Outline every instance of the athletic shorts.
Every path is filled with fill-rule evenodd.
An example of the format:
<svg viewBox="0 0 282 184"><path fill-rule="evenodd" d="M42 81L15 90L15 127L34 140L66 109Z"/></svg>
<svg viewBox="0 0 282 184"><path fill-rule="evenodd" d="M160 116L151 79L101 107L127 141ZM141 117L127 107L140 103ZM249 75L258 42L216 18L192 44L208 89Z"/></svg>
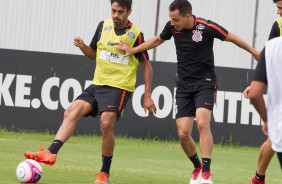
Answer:
<svg viewBox="0 0 282 184"><path fill-rule="evenodd" d="M181 85L177 86L176 95L176 104L177 108L176 119L178 118L185 117L194 117L196 112L197 107L198 108L205 108L211 111L213 110L213 108L216 98L216 85L214 86L208 86L210 85L204 86L179 86Z"/></svg>
<svg viewBox="0 0 282 184"><path fill-rule="evenodd" d="M109 86L101 86L92 84L82 92L76 99L76 100L80 99L85 101L91 104L93 108L93 111L87 115L86 116L92 115L91 116L95 117L105 111L117 112L117 120L121 116L128 101L131 97L133 92L129 92L123 89L121 89Z"/></svg>

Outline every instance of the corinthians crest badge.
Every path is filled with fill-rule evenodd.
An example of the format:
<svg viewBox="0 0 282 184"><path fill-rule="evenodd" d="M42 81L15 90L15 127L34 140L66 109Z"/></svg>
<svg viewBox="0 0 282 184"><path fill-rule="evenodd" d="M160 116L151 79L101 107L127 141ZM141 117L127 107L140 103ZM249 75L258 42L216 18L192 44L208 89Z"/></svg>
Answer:
<svg viewBox="0 0 282 184"><path fill-rule="evenodd" d="M198 42L202 41L202 37L203 39L202 34L204 32L197 30L193 30L193 34L192 39L193 41Z"/></svg>

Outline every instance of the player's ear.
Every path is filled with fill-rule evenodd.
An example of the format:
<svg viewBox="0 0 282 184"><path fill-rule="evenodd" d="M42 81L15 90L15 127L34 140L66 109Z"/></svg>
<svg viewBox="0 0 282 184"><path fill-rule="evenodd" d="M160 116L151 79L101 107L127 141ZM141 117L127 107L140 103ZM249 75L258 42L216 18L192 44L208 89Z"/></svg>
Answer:
<svg viewBox="0 0 282 184"><path fill-rule="evenodd" d="M129 9L128 12L128 16L130 16L131 15L132 9Z"/></svg>
<svg viewBox="0 0 282 184"><path fill-rule="evenodd" d="M192 14L188 13L187 12L186 17L189 18L193 17Z"/></svg>

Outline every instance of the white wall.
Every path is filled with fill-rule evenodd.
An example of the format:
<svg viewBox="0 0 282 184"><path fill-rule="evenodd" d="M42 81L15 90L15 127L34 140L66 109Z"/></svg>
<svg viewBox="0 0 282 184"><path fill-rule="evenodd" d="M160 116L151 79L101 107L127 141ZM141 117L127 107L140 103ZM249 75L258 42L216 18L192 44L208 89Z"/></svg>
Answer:
<svg viewBox="0 0 282 184"><path fill-rule="evenodd" d="M73 38L79 36L83 38L86 44L89 44L95 32L97 26L100 21L111 17L110 0L85 0L81 1L77 0L0 0L0 23L1 27L0 32L0 48L49 52L75 54L82 54L79 49L73 46ZM152 2L152 0L138 0L133 5L133 12L131 17L133 22L137 24L143 31L147 39L154 35L154 27L152 30L152 25L155 26L155 20L157 1ZM148 21L148 16L151 19Z"/></svg>
<svg viewBox="0 0 282 184"><path fill-rule="evenodd" d="M82 54L79 49L73 46L73 37L78 36L83 38L86 44L90 43L99 21L110 18L110 0L85 0L81 1L77 0L0 0L0 48L37 51L48 52L72 54ZM234 1L226 0L191 0L193 7L193 12L196 16L212 20L223 26L229 31L239 36L245 40L251 45L255 39L255 47L261 49L268 37L271 26L277 17L275 13L275 6L271 1L259 0L258 21L256 33L256 37L253 36L256 4L256 0L238 0ZM221 66L243 68L252 68L252 58L250 54L228 42L215 41L214 47L215 55L215 66ZM133 0L133 11L130 18L136 25L142 29L145 35L145 39L148 39L155 35L156 18L157 0ZM168 41L156 49L156 61L176 62L175 48L173 40ZM169 20L168 13L168 7L172 0L161 0L159 17L158 34L161 32L165 24ZM150 58L153 58L153 50L149 51Z"/></svg>
<svg viewBox="0 0 282 184"><path fill-rule="evenodd" d="M1 0L1 5L0 9L1 15L1 25L6 25L1 28L0 32L1 48L6 48L37 51L61 53L69 53L80 54L77 49L73 47L73 38L78 35L85 39L86 42L90 40L96 28L97 20L109 15L110 11L99 11L103 9L108 9L110 3L96 3L92 0L84 0L82 4L80 1L72 0ZM97 18L94 22L93 18Z"/></svg>

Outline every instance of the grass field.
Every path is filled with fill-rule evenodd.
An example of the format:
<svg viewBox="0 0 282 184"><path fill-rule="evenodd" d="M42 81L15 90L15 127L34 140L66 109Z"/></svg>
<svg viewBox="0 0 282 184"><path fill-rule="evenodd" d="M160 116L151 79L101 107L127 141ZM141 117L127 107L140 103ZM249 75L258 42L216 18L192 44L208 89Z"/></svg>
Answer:
<svg viewBox="0 0 282 184"><path fill-rule="evenodd" d="M148 139L144 140L138 139L126 138L118 136L116 139L116 146L111 171L111 184L188 184L192 170L192 165L181 149L177 141L162 141L154 139ZM75 136L70 139L59 152L57 159L57 163L52 167L43 165L43 175L40 184L92 184L101 166L101 137L97 136ZM215 184L247 184L255 172L259 148L248 147L229 145L215 145L213 154L212 167L213 180ZM1 147L0 154L0 184L10 184L19 183L16 178L15 172L17 164L24 159L23 153L27 150L35 151L41 145L47 148L55 136L48 133L41 133L11 132L0 129L0 143ZM276 156L272 161L268 169L266 180L268 184L282 184L282 179L281 172Z"/></svg>

